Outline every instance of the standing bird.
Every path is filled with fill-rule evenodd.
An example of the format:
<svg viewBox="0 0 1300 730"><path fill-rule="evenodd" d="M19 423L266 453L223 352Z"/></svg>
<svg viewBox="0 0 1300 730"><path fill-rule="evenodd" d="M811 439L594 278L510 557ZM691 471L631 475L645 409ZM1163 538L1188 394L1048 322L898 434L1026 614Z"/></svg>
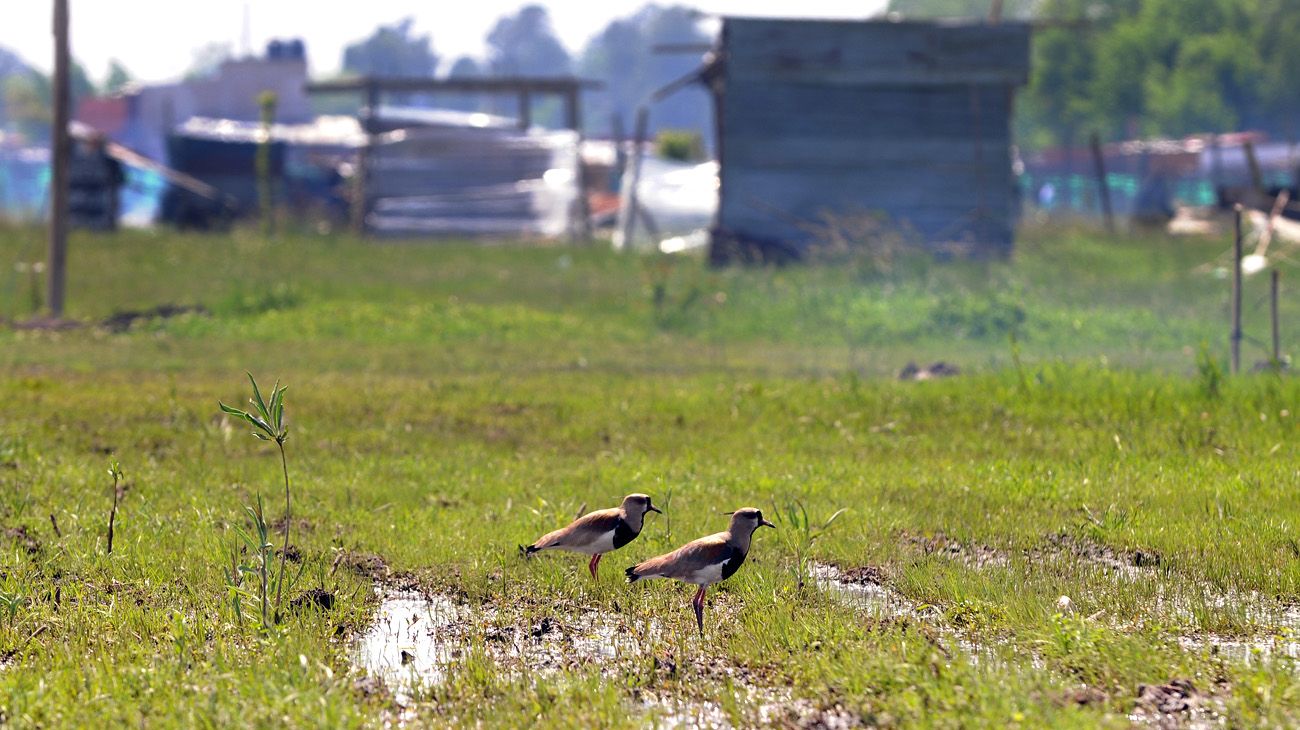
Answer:
<svg viewBox="0 0 1300 730"><path fill-rule="evenodd" d="M743 508L732 513L729 530L692 541L672 552L650 559L628 568L626 574L630 583L649 578L669 578L699 586L692 602L701 636L703 635L703 611L706 589L710 585L730 577L744 562L750 547L753 533L760 526L776 527L764 519L761 510L754 508Z"/></svg>
<svg viewBox="0 0 1300 730"><path fill-rule="evenodd" d="M520 553L526 557L544 550L557 549L591 555L589 570L593 579L598 579L598 565L603 554L625 546L637 537L642 529L644 517L647 512L663 513L653 505L649 496L644 494L631 494L626 496L619 507L595 511L578 518L567 526L546 534L529 546L520 546Z"/></svg>

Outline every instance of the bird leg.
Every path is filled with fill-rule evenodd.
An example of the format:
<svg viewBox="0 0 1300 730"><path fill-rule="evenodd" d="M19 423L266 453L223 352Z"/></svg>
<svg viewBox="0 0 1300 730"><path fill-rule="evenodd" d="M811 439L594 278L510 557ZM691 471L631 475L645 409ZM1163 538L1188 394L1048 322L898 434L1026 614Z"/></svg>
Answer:
<svg viewBox="0 0 1300 730"><path fill-rule="evenodd" d="M703 611L705 599L706 587L701 585L693 598L692 603L697 621L697 624L701 637L703 637Z"/></svg>
<svg viewBox="0 0 1300 730"><path fill-rule="evenodd" d="M598 579L598 566L602 556L602 554L598 553L594 554L589 564L589 570L593 579Z"/></svg>

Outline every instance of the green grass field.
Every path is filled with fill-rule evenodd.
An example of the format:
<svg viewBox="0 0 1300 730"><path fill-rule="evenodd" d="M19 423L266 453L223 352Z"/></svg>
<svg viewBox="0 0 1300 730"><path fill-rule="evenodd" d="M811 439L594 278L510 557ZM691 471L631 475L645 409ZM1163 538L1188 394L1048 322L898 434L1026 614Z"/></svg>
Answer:
<svg viewBox="0 0 1300 730"><path fill-rule="evenodd" d="M713 721L745 726L830 718L876 726L1102 726L1213 721L1239 727L1300 724L1300 611L1300 453L1296 447L1300 383L1272 373L1225 375L1228 283L1202 270L1227 244L1156 237L1111 241L1083 231L1029 231L1010 263L908 263L884 275L850 263L799 268L710 270L695 259L637 258L589 248L380 243L308 236L188 236L165 232L73 237L69 312L88 326L66 331L0 329L0 717L20 726L365 726L403 718L425 725L641 727L673 722L674 707L711 708ZM216 405L248 401L246 373L287 383L288 462L294 495L292 597L316 587L334 594L333 609L295 611L270 635L235 614L225 574L246 506L262 494L271 521L283 514L279 456ZM461 607L444 679L407 695L363 680L353 649L393 583L443 597ZM685 585L622 582L622 567L726 526L720 510L757 505L771 517L798 503L817 521L848 511L810 545L789 521L758 535L745 568L710 594L704 639L697 637ZM525 563L515 546L633 491L646 491L665 509L629 547L607 556L595 585L581 556L549 554ZM34 306L28 276L12 265L42 257L39 231L0 228L0 316L23 321ZM868 607L805 575L815 561L889 592L904 610ZM1246 289L1247 365L1266 357L1265 281L1250 279ZM123 333L92 325L115 313L167 304L203 307L203 312L137 321ZM916 384L891 377L907 361L956 363L961 376ZM106 525L113 498L110 459L126 473L113 554L106 554ZM1300 303L1283 294L1283 343L1300 343ZM382 559L390 577L350 568L370 553ZM615 632L613 656L592 647L607 629Z"/></svg>

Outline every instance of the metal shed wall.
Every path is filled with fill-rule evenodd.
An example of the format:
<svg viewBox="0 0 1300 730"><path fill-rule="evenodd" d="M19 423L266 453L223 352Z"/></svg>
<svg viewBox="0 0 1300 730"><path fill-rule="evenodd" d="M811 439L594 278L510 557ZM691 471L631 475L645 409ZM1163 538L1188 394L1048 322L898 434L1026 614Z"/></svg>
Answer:
<svg viewBox="0 0 1300 730"><path fill-rule="evenodd" d="M1014 87L1027 79L1029 28L1023 25L951 25L925 23L790 21L727 18L723 26L721 64L712 81L718 105L720 176L719 234L800 251L818 237L817 228L829 217L880 213L932 243L964 241L993 254L1009 251L1013 236L1015 197L1010 155L1010 120Z"/></svg>

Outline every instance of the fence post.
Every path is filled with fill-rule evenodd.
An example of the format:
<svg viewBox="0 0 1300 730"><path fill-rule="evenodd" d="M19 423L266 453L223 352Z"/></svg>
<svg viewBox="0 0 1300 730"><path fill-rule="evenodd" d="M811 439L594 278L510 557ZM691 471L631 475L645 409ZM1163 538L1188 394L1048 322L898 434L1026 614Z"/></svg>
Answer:
<svg viewBox="0 0 1300 730"><path fill-rule="evenodd" d="M1242 336L1241 320L1242 316L1242 271L1241 266L1243 254L1242 218L1243 207L1239 204L1234 207L1234 236L1231 303L1231 317L1232 321L1230 337L1231 359L1231 373L1236 374L1240 369L1240 347Z"/></svg>
<svg viewBox="0 0 1300 730"><path fill-rule="evenodd" d="M1114 218L1101 143L1098 134L1094 132L1091 136L1090 142L1101 203L1107 232L1113 235L1115 231Z"/></svg>
<svg viewBox="0 0 1300 730"><path fill-rule="evenodd" d="M1270 294L1270 308L1272 343L1272 364L1275 369L1280 369L1282 365L1280 346L1279 290L1280 286L1280 271L1274 267L1271 271Z"/></svg>

